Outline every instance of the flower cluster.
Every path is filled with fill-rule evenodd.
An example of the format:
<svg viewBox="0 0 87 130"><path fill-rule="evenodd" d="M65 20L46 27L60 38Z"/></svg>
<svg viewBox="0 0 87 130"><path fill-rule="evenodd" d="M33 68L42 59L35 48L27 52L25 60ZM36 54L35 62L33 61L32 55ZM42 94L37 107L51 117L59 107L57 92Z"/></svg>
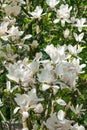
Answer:
<svg viewBox="0 0 87 130"><path fill-rule="evenodd" d="M0 33L0 66L1 64L0 73L1 74L0 79L1 81L0 90L2 94L0 97L0 113L2 117L1 120L7 121L8 120L13 121L17 120L17 121L22 123L22 130L85 130L85 123L82 121L86 110L83 103L80 103L81 100L85 100L85 97L80 93L79 87L80 75L84 75L85 71L86 63L84 63L83 55L84 49L87 48L85 42L86 44L85 32L86 34L87 21L85 17L78 17L78 10L76 11L77 7L74 7L70 4L64 0L63 1L55 0L48 0L40 2L36 1L24 0L1 0L0 4L1 6L1 10ZM9 108L10 119L4 117L4 113L7 114L7 108ZM6 103L8 104L6 107Z"/></svg>

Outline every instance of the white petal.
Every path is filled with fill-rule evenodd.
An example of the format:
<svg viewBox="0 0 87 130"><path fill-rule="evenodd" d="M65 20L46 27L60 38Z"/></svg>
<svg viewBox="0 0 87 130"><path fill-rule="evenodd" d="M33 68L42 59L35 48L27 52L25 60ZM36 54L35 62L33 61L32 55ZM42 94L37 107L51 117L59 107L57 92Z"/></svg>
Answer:
<svg viewBox="0 0 87 130"><path fill-rule="evenodd" d="M53 87L53 93L54 95L58 92L59 86L55 85Z"/></svg>
<svg viewBox="0 0 87 130"><path fill-rule="evenodd" d="M12 90L11 89L11 85L10 81L7 81L6 86L8 91Z"/></svg>
<svg viewBox="0 0 87 130"><path fill-rule="evenodd" d="M81 40L83 39L84 35L84 33L82 33L79 35Z"/></svg>
<svg viewBox="0 0 87 130"><path fill-rule="evenodd" d="M52 22L55 24L59 22L59 19L56 19Z"/></svg>
<svg viewBox="0 0 87 130"><path fill-rule="evenodd" d="M64 114L63 110L59 110L58 115L58 119L62 121L64 120Z"/></svg>
<svg viewBox="0 0 87 130"><path fill-rule="evenodd" d="M16 107L14 110L14 114L18 113L17 112L20 108L21 107Z"/></svg>
<svg viewBox="0 0 87 130"><path fill-rule="evenodd" d="M64 100L60 99L56 100L56 101L59 105L64 106L66 105L66 102Z"/></svg>
<svg viewBox="0 0 87 130"><path fill-rule="evenodd" d="M30 34L28 35L26 35L23 39L25 40L31 38L33 36Z"/></svg>
<svg viewBox="0 0 87 130"><path fill-rule="evenodd" d="M15 86L11 89L11 93L12 92L20 86L17 85Z"/></svg>
<svg viewBox="0 0 87 130"><path fill-rule="evenodd" d="M50 88L50 85L44 84L42 86L42 91L44 91Z"/></svg>
<svg viewBox="0 0 87 130"><path fill-rule="evenodd" d="M6 36L1 36L1 39L5 41L9 40L8 39L8 37Z"/></svg>

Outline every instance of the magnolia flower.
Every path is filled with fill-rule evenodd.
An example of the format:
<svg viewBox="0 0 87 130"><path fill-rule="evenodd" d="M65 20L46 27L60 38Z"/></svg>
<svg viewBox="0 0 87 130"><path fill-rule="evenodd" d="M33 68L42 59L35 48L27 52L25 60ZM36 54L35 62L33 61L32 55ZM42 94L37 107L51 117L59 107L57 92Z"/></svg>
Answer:
<svg viewBox="0 0 87 130"><path fill-rule="evenodd" d="M71 129L72 130L85 130L84 126L80 125L80 127L77 122Z"/></svg>
<svg viewBox="0 0 87 130"><path fill-rule="evenodd" d="M31 92L30 90L28 94L16 94L16 97L14 98L16 102L19 107L17 107L14 109L14 113L16 113L19 109L20 111L20 112L24 118L28 118L29 114L28 111L30 108L34 108L38 109L36 107L38 102L44 100L42 99L37 97L36 93L36 89L32 89Z"/></svg>
<svg viewBox="0 0 87 130"><path fill-rule="evenodd" d="M87 27L87 25L84 25L85 21L86 23L86 18L80 18L82 19L77 19L76 21L77 23L72 25L75 27L78 27L78 31L81 32L83 27Z"/></svg>
<svg viewBox="0 0 87 130"><path fill-rule="evenodd" d="M84 73L84 71L82 71L82 67L83 68L87 65L83 64L80 65L80 60L79 59L75 59L75 58L70 62L66 62L68 61L61 62L61 63L56 65L55 71L57 75L61 80L72 88L73 87L75 87L76 83L77 78L78 80L78 76L80 73Z"/></svg>
<svg viewBox="0 0 87 130"><path fill-rule="evenodd" d="M76 71L77 75L78 74L84 73L85 72L81 70L85 67L86 67L86 64L81 64L80 66L80 61L81 60L77 59L74 58L71 63L72 63L73 70Z"/></svg>
<svg viewBox="0 0 87 130"><path fill-rule="evenodd" d="M2 36L6 34L8 28L7 28L9 24L9 22L2 22L0 25L0 36Z"/></svg>
<svg viewBox="0 0 87 130"><path fill-rule="evenodd" d="M11 64L10 64L7 66L6 67L8 71L7 77L12 80L20 84L20 82L22 86L26 87L30 84L34 84L35 81L34 80L33 75L38 71L39 65L37 61L34 61L29 64L28 61L29 60L25 58L23 61L18 61L17 63Z"/></svg>
<svg viewBox="0 0 87 130"><path fill-rule="evenodd" d="M14 40L19 38L23 33L23 31L19 31L18 28L19 27L15 27L14 25L6 32L8 33L8 37L10 37Z"/></svg>
<svg viewBox="0 0 87 130"><path fill-rule="evenodd" d="M65 55L66 45L60 46L56 47L58 48L54 47L54 45L52 44L50 45L48 45L45 50L46 53L50 56L51 60L55 63L57 63L63 60L65 60Z"/></svg>
<svg viewBox="0 0 87 130"><path fill-rule="evenodd" d="M21 9L22 8L18 5L13 5L9 4L11 5L6 5L5 8L5 12L7 16L10 16L12 13L15 17L16 16L20 13Z"/></svg>
<svg viewBox="0 0 87 130"><path fill-rule="evenodd" d="M13 24L12 27L8 30L6 32L7 34L3 36L1 36L2 39L6 41L10 38L13 40L15 40L20 39L18 38L22 35L24 31L19 31L17 26L16 28Z"/></svg>
<svg viewBox="0 0 87 130"><path fill-rule="evenodd" d="M82 40L84 36L84 33L82 33L78 35L75 33L74 34L75 40L78 42L84 42L82 43L86 42Z"/></svg>
<svg viewBox="0 0 87 130"><path fill-rule="evenodd" d="M10 26L15 25L16 21L16 18L14 18L10 16L7 16L3 18L4 21L9 23Z"/></svg>
<svg viewBox="0 0 87 130"><path fill-rule="evenodd" d="M54 8L59 2L59 0L46 0L46 2L48 5L49 6L51 7L49 8Z"/></svg>
<svg viewBox="0 0 87 130"><path fill-rule="evenodd" d="M68 62L61 62L61 63L56 65L55 71L57 75L63 82L71 87L74 87L76 84L76 80L78 77L73 67L72 68L72 64Z"/></svg>
<svg viewBox="0 0 87 130"><path fill-rule="evenodd" d="M42 6L36 6L36 8L33 12L29 12L32 16L33 17L40 20L41 19L41 15L43 11L44 10L40 7Z"/></svg>
<svg viewBox="0 0 87 130"><path fill-rule="evenodd" d="M70 19L69 21L70 16L70 12L72 9L72 7L69 8L67 3L66 5L62 4L60 7L61 8L57 10L57 18L59 19L54 20L54 23L58 23L56 22L61 21L61 25L64 26L65 25L65 21L66 22L70 23Z"/></svg>
<svg viewBox="0 0 87 130"><path fill-rule="evenodd" d="M72 104L72 106L70 106L70 108L75 114L79 114L83 111L85 110L83 108L82 110L83 104L79 105L78 103L75 108Z"/></svg>
<svg viewBox="0 0 87 130"><path fill-rule="evenodd" d="M69 29L66 29L64 32L63 30L64 38L68 38L69 36L69 32L70 34Z"/></svg>
<svg viewBox="0 0 87 130"><path fill-rule="evenodd" d="M58 129L63 130L68 130L72 127L71 126L72 121L70 121L64 118L65 117L65 113L61 110L60 109L57 116L56 113L53 113L50 118L48 118L45 124L48 129L51 130L60 130Z"/></svg>
<svg viewBox="0 0 87 130"><path fill-rule="evenodd" d="M71 54L77 57L77 55L81 52L82 52L83 47L82 47L79 45L71 46L73 45L68 45L68 49Z"/></svg>
<svg viewBox="0 0 87 130"><path fill-rule="evenodd" d="M53 92L54 96L57 92L59 88L58 84L57 86L56 83L56 76L53 70L53 68L51 68L49 64L49 66L46 65L43 70L42 68L41 71L37 76L38 76L38 81L42 83L42 91L46 91L47 89L52 88L53 90ZM42 63L43 63L43 62L42 61Z"/></svg>

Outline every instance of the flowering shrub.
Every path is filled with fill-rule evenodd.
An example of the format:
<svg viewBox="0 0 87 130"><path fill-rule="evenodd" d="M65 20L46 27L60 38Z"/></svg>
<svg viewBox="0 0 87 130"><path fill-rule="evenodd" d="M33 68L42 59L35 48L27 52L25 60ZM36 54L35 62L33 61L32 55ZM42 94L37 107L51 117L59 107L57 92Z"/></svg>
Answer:
<svg viewBox="0 0 87 130"><path fill-rule="evenodd" d="M0 11L0 48L0 92L1 90L0 99L0 109L1 121L10 122L21 122L24 130L84 130L87 126L86 108L85 102L87 91L84 87L85 82L86 83L86 58L83 57L86 48L86 36L87 22L85 14L86 12L85 2L84 4L79 2L75 3L75 4L69 1L49 0L43 1L19 0L1 0L0 5L1 6ZM84 6L83 15L80 12L80 5ZM83 85L82 89L86 90L85 95L81 89L81 85ZM84 82L81 81L84 80Z"/></svg>

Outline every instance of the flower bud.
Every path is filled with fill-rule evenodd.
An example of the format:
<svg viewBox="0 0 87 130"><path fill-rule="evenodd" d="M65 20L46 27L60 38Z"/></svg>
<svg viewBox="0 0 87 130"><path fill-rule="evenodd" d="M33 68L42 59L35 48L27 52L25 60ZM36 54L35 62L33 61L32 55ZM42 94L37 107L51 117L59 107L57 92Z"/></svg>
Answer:
<svg viewBox="0 0 87 130"><path fill-rule="evenodd" d="M24 111L22 114L24 118L28 118L29 116L28 112Z"/></svg>
<svg viewBox="0 0 87 130"><path fill-rule="evenodd" d="M69 29L67 29L62 33L64 34L64 38L68 38L70 31L69 33Z"/></svg>
<svg viewBox="0 0 87 130"><path fill-rule="evenodd" d="M35 110L36 113L41 113L43 111L43 107L41 103L39 103L34 110Z"/></svg>

